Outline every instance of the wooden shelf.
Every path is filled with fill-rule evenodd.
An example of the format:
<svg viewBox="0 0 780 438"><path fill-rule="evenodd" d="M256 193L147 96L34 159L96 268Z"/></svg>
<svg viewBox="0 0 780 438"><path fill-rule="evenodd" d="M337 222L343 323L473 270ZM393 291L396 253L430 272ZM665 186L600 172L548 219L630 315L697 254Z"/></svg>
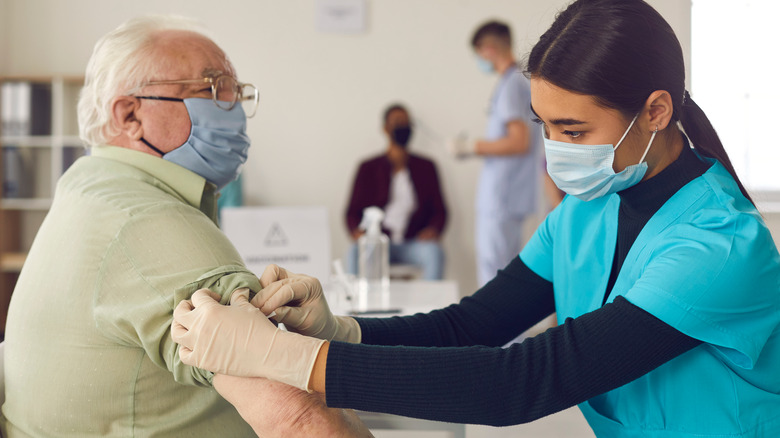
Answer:
<svg viewBox="0 0 780 438"><path fill-rule="evenodd" d="M52 199L48 198L3 198L0 202L0 208L8 210L47 210L51 207Z"/></svg>
<svg viewBox="0 0 780 438"><path fill-rule="evenodd" d="M0 132L0 148L4 151L0 156L0 174L3 178L4 188L0 194L0 338L11 295L37 230L51 205L57 182L64 171L82 153L73 148L82 146L82 141L78 138L77 101L83 80L81 76L0 75L0 84L26 82L32 84L29 106L29 116L22 112L12 117L5 117L4 121L29 122L29 131L8 123L0 123L0 129L6 127L7 132ZM26 99L26 93L13 94L10 99L3 100L3 110L28 110L20 97ZM48 135L6 135L19 132L44 133ZM0 93L20 90L16 88L2 86ZM33 94L35 90L51 90L49 97L45 91L40 94ZM14 195L17 197L7 197L3 195ZM51 117L47 123L45 117ZM10 152L11 146L16 151Z"/></svg>
<svg viewBox="0 0 780 438"><path fill-rule="evenodd" d="M0 255L0 272L12 273L16 273L20 272L28 254L22 253L5 253Z"/></svg>
<svg viewBox="0 0 780 438"><path fill-rule="evenodd" d="M73 135L55 136L51 135L21 136L5 136L5 135L0 138L0 142L5 146L24 147L43 147L47 148L56 147L61 143L65 146L70 147L82 147L83 143L81 139L78 135Z"/></svg>
<svg viewBox="0 0 780 438"><path fill-rule="evenodd" d="M0 141L6 147L33 147L52 148L52 136L44 135L38 136L1 136Z"/></svg>

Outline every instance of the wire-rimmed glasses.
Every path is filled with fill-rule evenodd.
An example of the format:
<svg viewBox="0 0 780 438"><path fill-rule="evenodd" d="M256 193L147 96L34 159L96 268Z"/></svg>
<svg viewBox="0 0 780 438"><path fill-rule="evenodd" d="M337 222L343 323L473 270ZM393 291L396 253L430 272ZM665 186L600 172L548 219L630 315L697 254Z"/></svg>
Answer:
<svg viewBox="0 0 780 438"><path fill-rule="evenodd" d="M213 102L220 108L224 110L229 111L240 101L246 115L249 119L255 115L259 101L259 94L257 89L253 84L239 82L231 76L227 75L222 75L215 77L206 77L199 79L171 80L165 81L155 81L147 82L142 86L155 85L182 84L195 83L209 83L211 87ZM157 96L137 96L135 97L147 99L180 101L182 99L170 98L165 98Z"/></svg>

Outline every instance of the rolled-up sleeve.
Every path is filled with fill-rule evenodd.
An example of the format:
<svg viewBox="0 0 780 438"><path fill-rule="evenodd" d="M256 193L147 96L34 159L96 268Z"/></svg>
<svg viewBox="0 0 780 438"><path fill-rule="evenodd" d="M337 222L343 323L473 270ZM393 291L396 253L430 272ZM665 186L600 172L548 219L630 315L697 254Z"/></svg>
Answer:
<svg viewBox="0 0 780 438"><path fill-rule="evenodd" d="M194 209L183 207L175 211L159 212L134 218L126 223L105 254L100 269L102 273L93 291L93 308L96 325L108 343L140 348L154 364L171 372L175 381L186 385L211 386L212 373L183 364L178 357L178 345L172 341L170 333L174 309L179 302L189 298L197 289L208 288L220 295L225 305L234 289L245 287L256 293L261 287L255 274L246 269L235 249L220 230L206 217Z"/></svg>

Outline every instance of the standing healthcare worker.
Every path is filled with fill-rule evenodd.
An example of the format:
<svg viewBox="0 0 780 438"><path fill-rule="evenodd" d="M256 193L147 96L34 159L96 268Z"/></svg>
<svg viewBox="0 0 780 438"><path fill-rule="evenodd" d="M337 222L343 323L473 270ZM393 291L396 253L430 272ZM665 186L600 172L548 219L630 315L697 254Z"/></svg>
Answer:
<svg viewBox="0 0 780 438"><path fill-rule="evenodd" d="M507 24L497 21L490 21L483 24L475 31L471 41L480 69L486 73L499 75L499 80L490 99L487 126L484 139L470 140L464 137L455 138L447 144L454 155L461 158L480 156L484 161L477 188L475 207L475 238L477 270L477 284L482 287L503 267L519 253L528 236L524 234L524 225L536 210L539 185L539 158L537 154L541 145L540 129L532 121L534 117L530 109L530 91L529 82L517 64L513 53L511 29Z"/></svg>
<svg viewBox="0 0 780 438"><path fill-rule="evenodd" d="M453 422L505 425L527 422L577 404L598 437L780 437L780 258L768 229L738 179L714 129L684 89L683 54L672 29L655 10L642 0L578 0L565 9L533 48L529 60L533 108L544 127L548 169L555 183L569 194L545 220L521 254L484 287L458 304L426 314L384 319L356 319L331 315L317 280L269 267L260 282L266 287L249 303L245 295L235 294L232 306L222 306L202 291L177 306L173 333L184 362L217 372L245 376L262 376L326 394L328 405ZM506 349L497 347L556 310L561 325ZM263 315L273 310L290 330L332 341L313 343L311 337L279 330Z"/></svg>

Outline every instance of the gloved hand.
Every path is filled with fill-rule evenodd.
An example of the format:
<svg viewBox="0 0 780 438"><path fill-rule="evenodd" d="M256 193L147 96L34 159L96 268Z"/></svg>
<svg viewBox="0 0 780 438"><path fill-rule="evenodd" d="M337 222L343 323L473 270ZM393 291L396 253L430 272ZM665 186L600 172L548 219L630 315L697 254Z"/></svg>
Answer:
<svg viewBox="0 0 780 438"><path fill-rule="evenodd" d="M260 283L263 288L254 298L251 303L260 308L264 314L269 315L275 311L276 315L272 317L276 322L284 324L289 330L308 336L316 337L321 339L355 343L361 343L361 333L360 326L354 318L343 316L334 316L328 306L320 283L316 278L305 275L292 273L276 265L269 265L264 271L260 278Z"/></svg>
<svg viewBox="0 0 780 438"><path fill-rule="evenodd" d="M219 296L207 289L201 289L195 292L191 299L180 302L175 309L171 334L174 341L180 344L179 357L183 363L217 373L243 377L266 377L307 391L312 370L318 353L324 341L295 334L279 329L257 308L248 302L249 288L241 288L232 293L229 307L219 304Z"/></svg>
<svg viewBox="0 0 780 438"><path fill-rule="evenodd" d="M460 135L447 141L446 146L451 155L452 155L456 158L466 158L476 154L476 141L468 139L468 137L464 135Z"/></svg>

